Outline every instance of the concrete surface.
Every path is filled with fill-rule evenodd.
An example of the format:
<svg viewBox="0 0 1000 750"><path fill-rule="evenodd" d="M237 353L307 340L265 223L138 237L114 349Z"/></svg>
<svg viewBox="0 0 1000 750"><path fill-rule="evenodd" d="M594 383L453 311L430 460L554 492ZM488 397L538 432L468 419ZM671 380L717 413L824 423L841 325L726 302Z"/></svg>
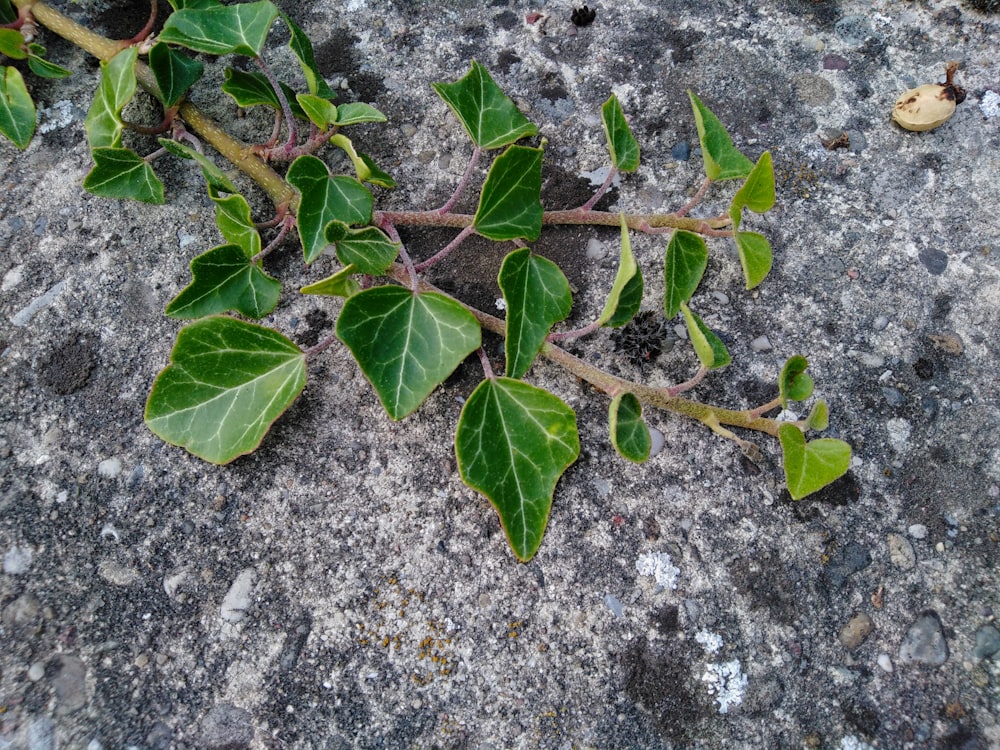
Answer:
<svg viewBox="0 0 1000 750"><path fill-rule="evenodd" d="M1000 19L953 0L804 0L599 3L594 24L575 30L568 2L279 2L315 40L321 70L344 97L378 105L390 122L358 131L357 140L401 185L378 196L379 207L435 207L451 192L471 149L430 83L463 76L472 57L484 62L548 139L545 195L550 206L583 202L589 184L579 176L607 163L597 107L617 91L642 147L643 165L605 203L628 210L676 209L700 180L697 138L684 91L696 89L752 158L770 148L779 178L778 205L746 224L772 238L774 272L754 294L743 292L736 256L719 241L696 304L729 345L735 362L696 390L698 398L742 408L768 399L780 364L802 352L832 413L829 434L851 441L857 454L849 476L819 496L794 504L782 490L780 465L749 466L732 445L679 418L651 413L666 447L643 467L625 466L606 441L606 399L545 363L529 375L578 408L584 452L560 483L543 548L529 565L513 560L491 507L457 478L450 439L461 404L480 377L470 361L411 419L392 423L342 346L311 362L307 389L254 454L226 467L211 466L159 441L142 426L143 403L179 327L161 309L187 283L190 258L219 242L199 173L178 168L165 173L169 203L153 208L92 198L79 186L91 163L82 131L97 65L48 35L49 56L79 73L33 87L42 110L40 132L26 153L0 144L0 555L0 748L963 748L998 748L1000 464L997 373L1000 272ZM269 323L306 345L329 333L340 303L294 293L335 267L327 258L306 270L291 243L266 261L287 291ZM536 249L562 261L577 292L576 322L594 315L613 276L615 232L548 232ZM968 97L948 123L928 133L903 132L888 117L897 95L914 85L940 80L948 60L959 60ZM499 249L468 242L432 279L478 304L492 305ZM666 384L689 376L692 359L683 343L643 370L622 359L605 333L579 348L620 371ZM129 4L94 1L57 4L117 36L128 36L142 12ZM231 104L204 87L195 98L244 137L268 122L254 113L236 122ZM655 309L663 238L633 238L650 285L646 308ZM414 256L432 255L451 235L432 231L403 234ZM277 70L294 70L279 33L269 58ZM729 193L719 188L702 205L706 213L725 208ZM826 150L821 139L847 133L849 149ZM592 237L612 249L605 258L586 256ZM496 364L503 348L487 340Z"/></svg>

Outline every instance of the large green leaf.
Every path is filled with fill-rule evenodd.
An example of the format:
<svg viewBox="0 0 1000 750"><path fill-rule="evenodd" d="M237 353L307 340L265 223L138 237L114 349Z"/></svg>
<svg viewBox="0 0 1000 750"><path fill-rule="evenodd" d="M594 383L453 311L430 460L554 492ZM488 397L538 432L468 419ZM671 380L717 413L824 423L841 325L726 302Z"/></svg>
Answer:
<svg viewBox="0 0 1000 750"><path fill-rule="evenodd" d="M311 94L330 99L335 96L319 71L317 66L313 49L310 40L288 15L282 12L280 14L283 21L288 27L290 31L289 47L298 60L309 90Z"/></svg>
<svg viewBox="0 0 1000 750"><path fill-rule="evenodd" d="M126 198L152 204L162 204L164 200L164 186L146 161L130 150L123 148L106 147L93 149L92 154L96 163L84 180L83 185L84 189L97 196L119 199Z"/></svg>
<svg viewBox="0 0 1000 750"><path fill-rule="evenodd" d="M91 149L106 147L116 147L120 145L123 125L120 115L121 110L132 98L136 89L135 66L137 55L137 47L129 47L116 54L111 60L100 63L101 71L101 79L85 121L85 128Z"/></svg>
<svg viewBox="0 0 1000 750"><path fill-rule="evenodd" d="M665 312L667 319L673 318L681 308L694 294L707 267L708 253L704 239L700 235L684 230L674 230L665 253L664 277L665 281L664 302Z"/></svg>
<svg viewBox="0 0 1000 750"><path fill-rule="evenodd" d="M13 67L5 67L0 82L0 131L20 149L26 148L34 133L36 114L35 106L19 71Z"/></svg>
<svg viewBox="0 0 1000 750"><path fill-rule="evenodd" d="M242 247L232 244L226 244L212 249L194 258L190 265L193 280L166 306L166 315L179 319L192 319L225 312L236 311L248 317L259 319L271 312L277 304L280 293L280 281L267 275Z"/></svg>
<svg viewBox="0 0 1000 750"><path fill-rule="evenodd" d="M648 459L652 445L652 441L649 429L642 418L641 404L634 394L628 392L616 395L609 406L609 424L611 441L616 450L621 456L634 463L642 463Z"/></svg>
<svg viewBox="0 0 1000 750"><path fill-rule="evenodd" d="M481 345L481 329L475 317L459 303L439 293L416 293L402 287L380 286L353 295L345 301L336 326L336 334L349 348L392 419L399 420L416 410L429 394L449 376L461 362Z"/></svg>
<svg viewBox="0 0 1000 750"><path fill-rule="evenodd" d="M540 235L544 210L540 198L541 187L542 149L513 145L494 161L483 186L477 211L474 218L475 231L487 238L500 241L518 239L533 241Z"/></svg>
<svg viewBox="0 0 1000 750"><path fill-rule="evenodd" d="M729 135L722 123L700 100L693 92L689 91L689 97L691 101L702 150L706 176L712 181L747 177L753 168L753 163L735 148Z"/></svg>
<svg viewBox="0 0 1000 750"><path fill-rule="evenodd" d="M523 137L537 134L538 128L523 116L511 99L504 93L481 64L473 59L469 73L455 83L435 83L431 86L453 111L476 146L486 149L495 149L515 142Z"/></svg>
<svg viewBox="0 0 1000 750"><path fill-rule="evenodd" d="M830 438L822 438L806 442L805 436L797 426L787 423L779 428L779 439L782 447L786 480L789 492L794 500L798 500L826 486L845 474L850 467L851 455L851 448L849 444L841 440Z"/></svg>
<svg viewBox="0 0 1000 750"><path fill-rule="evenodd" d="M327 225L325 232L327 242L335 245L337 257L346 265L354 265L356 269L362 273L372 275L381 275L386 271L398 255L401 243L392 241L386 234L376 227L370 226L357 229L352 229L342 222L334 221Z"/></svg>
<svg viewBox="0 0 1000 750"><path fill-rule="evenodd" d="M783 408L787 408L788 400L801 401L806 399L812 394L814 385L812 378L806 372L808 365L806 358L800 355L793 355L784 364L778 379L780 401Z"/></svg>
<svg viewBox="0 0 1000 750"><path fill-rule="evenodd" d="M237 54L255 57L259 56L270 28L279 12L272 2L265 0L226 6L216 5L178 10L169 16L159 36L159 41L214 55Z"/></svg>
<svg viewBox="0 0 1000 750"><path fill-rule="evenodd" d="M504 297L507 312L505 346L507 378L520 378L527 372L549 333L553 324L566 318L572 309L572 298L570 286L560 268L550 260L532 253L529 248L521 248L508 254L501 266L497 281Z"/></svg>
<svg viewBox="0 0 1000 750"><path fill-rule="evenodd" d="M598 325L616 327L624 325L633 318L638 311L642 301L643 285L641 273L632 253L629 231L623 213L620 217L621 233L621 250L618 270L604 307L597 321Z"/></svg>
<svg viewBox="0 0 1000 750"><path fill-rule="evenodd" d="M738 229L742 218L742 208L746 207L761 215L772 208L776 199L773 166L770 152L765 151L758 160L739 191L734 195L729 211L734 230Z"/></svg>
<svg viewBox="0 0 1000 750"><path fill-rule="evenodd" d="M708 369L720 369L728 365L731 360L730 354L721 339L705 325L701 318L691 311L687 304L682 303L680 307L684 317L689 338L702 366Z"/></svg>
<svg viewBox="0 0 1000 750"><path fill-rule="evenodd" d="M162 98L163 106L171 107L178 103L192 85L199 80L203 72L203 64L159 41L150 50L148 58L149 66L153 73Z"/></svg>
<svg viewBox="0 0 1000 750"><path fill-rule="evenodd" d="M455 441L458 468L464 482L487 497L497 511L514 554L523 562L531 559L540 545L548 520L555 486L562 474L578 457L580 449L575 412L558 397L523 381L505 378L491 378L482 382L469 397L460 416Z"/></svg>
<svg viewBox="0 0 1000 750"><path fill-rule="evenodd" d="M332 221L339 221L349 225L370 223L374 199L371 192L355 179L344 175L331 176L327 167L320 159L308 155L299 157L292 163L286 175L286 180L299 191L301 197L297 211L297 225L303 247L305 262L310 263L318 257L329 244L325 236L326 226Z"/></svg>
<svg viewBox="0 0 1000 750"><path fill-rule="evenodd" d="M773 262L773 256L769 242L764 235L755 232L737 231L734 236L744 274L746 289L752 289L762 282L769 272Z"/></svg>
<svg viewBox="0 0 1000 750"><path fill-rule="evenodd" d="M616 95L612 94L601 108L602 120L613 165L621 172L631 172L638 169L640 161L640 148L631 131Z"/></svg>
<svg viewBox="0 0 1000 750"><path fill-rule="evenodd" d="M210 462L223 464L256 449L271 425L299 395L306 381L306 358L297 346L276 331L227 317L217 316L203 319L183 328L179 333L171 354L171 363L156 379L146 404L145 421L148 427L166 442L183 447L191 453Z"/></svg>

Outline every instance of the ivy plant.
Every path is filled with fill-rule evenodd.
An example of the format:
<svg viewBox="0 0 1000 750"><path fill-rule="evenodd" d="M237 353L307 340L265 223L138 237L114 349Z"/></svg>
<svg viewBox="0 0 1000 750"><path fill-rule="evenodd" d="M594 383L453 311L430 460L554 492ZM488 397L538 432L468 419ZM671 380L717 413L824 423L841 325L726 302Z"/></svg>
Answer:
<svg viewBox="0 0 1000 750"><path fill-rule="evenodd" d="M351 126L387 120L374 106L340 102L320 74L309 37L269 0L224 5L216 0L169 0L173 10L156 38L151 37L156 2L147 26L130 40L110 41L37 0L0 0L0 133L23 150L33 137L36 113L24 76L58 77L70 73L47 59L36 38L42 26L98 57L102 69L84 127L94 163L82 186L94 195L161 204L165 192L157 172L193 160L202 171L223 242L190 260L191 280L167 305L165 314L182 322L167 365L151 385L144 422L159 438L209 462L225 464L258 448L272 425L300 394L307 380L307 363L338 341L350 351L391 420L409 417L470 355L478 354L484 379L466 398L456 425L454 447L461 479L493 503L516 559L529 561L542 543L557 485L581 452L576 413L559 395L528 381L534 363L543 357L607 394L609 442L623 459L637 464L649 459L652 441L643 410L651 407L689 417L759 458L760 448L734 431L771 435L783 453L786 486L792 498L803 499L847 473L852 449L842 439L806 437L828 427L829 409L816 399L806 419L784 420L789 402L811 400L814 386L804 356L792 353L776 378L774 400L742 410L722 408L683 395L732 359L722 339L698 314L698 291L709 263L709 241L735 245L747 290L764 282L772 266L771 246L763 234L743 228L746 212L765 214L776 202L772 160L766 150L753 161L737 149L723 124L693 91L689 94L706 176L690 202L671 213L625 214L594 209L617 175L638 170L641 149L614 94L599 108L610 162L608 178L585 204L573 210L547 210L540 195L546 142L477 60L459 80L430 84L472 142L469 166L448 202L438 208L406 211L378 210L373 187L390 190L396 182L353 142ZM630 248L634 233L663 235L663 315L684 324L692 348L694 372L686 382L658 387L617 377L559 346L631 324L645 300L643 276ZM547 226L568 224L618 227L620 234L618 270L598 317L580 329L563 328L574 306L571 287L559 266L530 248ZM274 312L282 284L264 268L270 250L297 235L306 265L331 252L342 267L300 292L342 299L333 336L304 351L282 332L254 323ZM447 259L471 234L511 246L497 273L507 318L499 319L431 286L424 272ZM247 57L253 70L227 67L221 89L239 107L266 107L274 114L274 128L257 144L240 143L186 99L204 72L197 53ZM267 38L275 24L285 25L302 90L280 80L263 59ZM399 226L451 226L456 235L419 264L399 238ZM275 216L255 221L248 201L216 163L222 157L267 192L275 207ZM141 128L123 120L122 109L136 96L153 97L164 114L161 124ZM473 215L453 211L483 158L491 160ZM124 145L122 134L129 127L160 136L158 149L142 155ZM702 218L691 215L711 189L731 194L726 212ZM504 374L497 374L482 346L483 331L504 337ZM346 156L352 173L334 173L323 156L333 150Z"/></svg>

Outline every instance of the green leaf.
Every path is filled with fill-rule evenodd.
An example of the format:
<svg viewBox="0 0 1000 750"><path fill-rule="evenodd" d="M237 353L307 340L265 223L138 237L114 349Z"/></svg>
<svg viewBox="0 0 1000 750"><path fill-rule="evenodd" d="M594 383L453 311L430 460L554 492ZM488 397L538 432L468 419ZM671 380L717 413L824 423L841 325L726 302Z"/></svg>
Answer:
<svg viewBox="0 0 1000 750"><path fill-rule="evenodd" d="M119 114L133 96L136 88L136 81L134 69L137 56L137 47L130 47L118 53L109 61L101 62L101 80L85 120L85 128L91 149L120 146L123 124Z"/></svg>
<svg viewBox="0 0 1000 750"><path fill-rule="evenodd" d="M378 168L372 159L366 154L358 151L358 155L364 164L368 171L366 182L390 189L396 187L396 182L390 175Z"/></svg>
<svg viewBox="0 0 1000 750"><path fill-rule="evenodd" d="M708 253L704 239L700 235L684 230L674 230L666 250L664 275L665 281L664 304L667 320L675 317L683 304L690 300L697 288L707 267Z"/></svg>
<svg viewBox="0 0 1000 750"><path fill-rule="evenodd" d="M290 31L289 47L297 58L304 75L308 87L311 94L330 99L336 96L319 72L310 40L288 15L282 12L280 14L283 21L288 27Z"/></svg>
<svg viewBox="0 0 1000 750"><path fill-rule="evenodd" d="M482 189L479 205L474 220L476 231L487 238L500 241L517 239L536 240L541 231L543 208L540 198L541 186L542 149L514 145L510 147L493 162Z"/></svg>
<svg viewBox="0 0 1000 750"><path fill-rule="evenodd" d="M609 409L609 421L611 441L616 450L621 456L634 463L643 463L648 459L652 444L650 432L642 417L641 403L634 394L626 392L618 395L612 399Z"/></svg>
<svg viewBox="0 0 1000 750"><path fill-rule="evenodd" d="M349 348L392 419L399 420L416 410L429 394L449 376L461 362L481 345L481 329L475 317L459 303L438 293L418 293L396 286L381 286L359 292L345 301L336 325L336 334Z"/></svg>
<svg viewBox="0 0 1000 750"><path fill-rule="evenodd" d="M747 177L753 169L753 163L735 148L727 131L719 120L699 99L693 92L687 91L691 101L702 150L706 176L712 181Z"/></svg>
<svg viewBox="0 0 1000 750"><path fill-rule="evenodd" d="M162 102L165 107L171 107L178 103L194 83L199 80L203 72L203 64L176 50L161 41L155 44L149 52L148 60L162 98Z"/></svg>
<svg viewBox="0 0 1000 750"><path fill-rule="evenodd" d="M336 273L318 282L301 288L300 293L305 294L336 296L346 298L358 293L361 289L357 281L352 278L358 271L357 267L349 265Z"/></svg>
<svg viewBox="0 0 1000 750"><path fill-rule="evenodd" d="M270 107L277 111L282 111L281 103L267 78L262 74L227 68L224 72L225 80L221 87L222 91L230 95L239 106L245 108L261 105ZM297 95L291 87L284 83L279 83L294 116L303 120L309 119L297 99Z"/></svg>
<svg viewBox="0 0 1000 750"><path fill-rule="evenodd" d="M145 421L150 430L162 439L212 463L223 464L256 449L271 425L299 395L306 381L306 357L295 344L275 331L228 317L216 316L198 321L180 330L171 354L171 363L156 379L146 404Z"/></svg>
<svg viewBox="0 0 1000 750"><path fill-rule="evenodd" d="M566 318L572 309L572 296L569 284L560 268L550 260L532 253L529 248L521 248L508 254L501 265L498 280L507 308L505 346L507 378L520 378L527 372L549 333L553 324Z"/></svg>
<svg viewBox="0 0 1000 750"><path fill-rule="evenodd" d="M691 311L687 305L682 303L680 307L684 317L689 337L701 364L708 369L720 369L730 364L731 358L726 347L719 337L707 327L701 319Z"/></svg>
<svg viewBox="0 0 1000 750"><path fill-rule="evenodd" d="M513 102L500 88L481 64L473 59L469 73L455 83L433 83L432 87L453 111L476 146L485 149L495 149L511 144L523 137L537 134L538 128L525 118Z"/></svg>
<svg viewBox="0 0 1000 750"><path fill-rule="evenodd" d="M13 67L5 67L3 76L0 80L0 132L19 148L24 150L30 142L34 132L36 116L35 106L19 71Z"/></svg>
<svg viewBox="0 0 1000 750"><path fill-rule="evenodd" d="M386 117L380 111L368 104L360 102L354 103L347 103L340 105L337 109L338 116L336 122L338 126L344 126L368 122L386 122Z"/></svg>
<svg viewBox="0 0 1000 750"><path fill-rule="evenodd" d="M563 473L579 457L580 447L575 412L555 395L519 380L493 377L482 382L469 397L462 410L455 437L456 456L461 477L466 484L487 497L496 510L515 556L522 562L530 561L540 545L548 520L555 486Z"/></svg>
<svg viewBox="0 0 1000 750"><path fill-rule="evenodd" d="M736 232L734 237L738 251L747 289L752 289L762 282L769 272L773 261L773 256L769 242L764 235L754 232Z"/></svg>
<svg viewBox="0 0 1000 750"><path fill-rule="evenodd" d="M129 149L104 147L92 149L95 165L84 179L83 188L96 196L119 199L126 198L157 205L164 203L164 187L148 163Z"/></svg>
<svg viewBox="0 0 1000 750"><path fill-rule="evenodd" d="M36 75L42 78L51 79L60 79L68 77L72 75L72 71L62 67L45 59L46 48L36 43L29 44L28 65L30 70Z"/></svg>
<svg viewBox="0 0 1000 750"><path fill-rule="evenodd" d="M25 39L19 31L14 29L0 28L0 55L3 55L13 60L22 60L26 58L28 54L26 48Z"/></svg>
<svg viewBox="0 0 1000 750"><path fill-rule="evenodd" d="M352 229L342 222L335 221L326 226L325 235L327 242L336 246L337 257L346 265L353 265L358 272L375 276L383 274L389 267L398 255L401 243L393 242L386 234L376 227L370 226L359 229Z"/></svg>
<svg viewBox="0 0 1000 750"><path fill-rule="evenodd" d="M182 46L192 50L213 55L237 54L255 57L260 55L269 30L279 11L269 0L226 6L207 4L203 7L180 9L169 16L159 36L159 41Z"/></svg>
<svg viewBox="0 0 1000 750"><path fill-rule="evenodd" d="M225 312L236 311L248 317L259 319L271 312L277 304L280 292L280 282L266 274L258 263L254 263L244 249L235 244L227 244L212 249L193 259L190 264L193 280L167 306L166 315L179 319L192 319Z"/></svg>
<svg viewBox="0 0 1000 750"><path fill-rule="evenodd" d="M377 184L381 186L390 188L395 186L395 181L388 175L377 168L372 160L364 154L357 152L354 148L352 141L341 133L337 133L329 139L330 143L342 149L352 161L359 181Z"/></svg>
<svg viewBox="0 0 1000 750"><path fill-rule="evenodd" d="M851 458L851 446L845 442L837 439L823 438L807 442L801 430L793 424L785 423L779 428L779 439L783 450L785 475L789 492L794 500L798 500L826 486L842 476L849 470Z"/></svg>
<svg viewBox="0 0 1000 750"><path fill-rule="evenodd" d="M325 228L332 221L340 221L346 224L367 224L372 220L373 196L359 181L343 175L331 176L326 165L318 158L308 155L299 157L292 163L286 175L286 180L299 191L301 198L297 213L297 225L303 247L305 262L310 263L318 257L329 244L325 236Z"/></svg>
<svg viewBox="0 0 1000 750"><path fill-rule="evenodd" d="M262 243L260 235L253 221L249 204L242 195L236 194L224 197L212 194L211 198L215 206L215 215L217 227L228 242L232 243L242 248L248 259L254 257L261 252Z"/></svg>
<svg viewBox="0 0 1000 750"><path fill-rule="evenodd" d="M814 404L806 421L808 429L819 431L825 430L829 423L829 409L825 401L821 399Z"/></svg>
<svg viewBox="0 0 1000 750"><path fill-rule="evenodd" d="M178 157L195 161L201 168L211 195L222 192L236 194L238 190L220 168L204 155L186 144L166 138L159 138L159 143L168 151Z"/></svg>
<svg viewBox="0 0 1000 750"><path fill-rule="evenodd" d="M187 8L195 9L206 8L213 8L220 7L221 3L217 0L167 0L175 11Z"/></svg>
<svg viewBox="0 0 1000 750"><path fill-rule="evenodd" d="M297 94L296 99L299 105L312 123L322 130L337 122L338 111L336 105L327 99L311 94Z"/></svg>
<svg viewBox="0 0 1000 750"><path fill-rule="evenodd" d="M612 94L601 108L602 120L609 150L613 165L621 172L631 172L638 169L640 161L640 148L630 129L616 95Z"/></svg>
<svg viewBox="0 0 1000 750"><path fill-rule="evenodd" d="M17 14L10 0L0 0L0 23L13 23L17 18Z"/></svg>
<svg viewBox="0 0 1000 750"><path fill-rule="evenodd" d="M729 214L732 220L734 230L738 229L742 218L742 210L744 206L761 215L772 208L776 198L772 159L770 153L765 151L754 166L740 190L735 194L730 207Z"/></svg>
<svg viewBox="0 0 1000 750"><path fill-rule="evenodd" d="M634 317L641 305L643 288L642 277L632 252L629 231L622 213L620 217L621 233L621 250L618 270L604 307L597 321L600 326L618 327L624 325Z"/></svg>
<svg viewBox="0 0 1000 750"><path fill-rule="evenodd" d="M778 379L780 401L783 408L787 408L788 401L802 401L808 398L812 393L814 385L812 378L806 372L808 365L806 358L800 355L793 355L784 364Z"/></svg>

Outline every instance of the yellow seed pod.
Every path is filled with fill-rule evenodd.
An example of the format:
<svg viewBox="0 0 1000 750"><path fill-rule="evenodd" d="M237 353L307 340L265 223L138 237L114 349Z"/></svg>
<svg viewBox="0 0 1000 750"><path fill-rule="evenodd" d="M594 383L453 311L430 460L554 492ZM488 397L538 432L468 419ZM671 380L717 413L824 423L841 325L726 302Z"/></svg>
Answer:
<svg viewBox="0 0 1000 750"><path fill-rule="evenodd" d="M907 91L897 99L892 114L892 119L905 129L912 131L926 131L937 127L945 122L954 112L957 105L965 99L966 91L953 82L954 74L958 67L958 63L950 62L946 68L946 82L941 84L926 84Z"/></svg>

